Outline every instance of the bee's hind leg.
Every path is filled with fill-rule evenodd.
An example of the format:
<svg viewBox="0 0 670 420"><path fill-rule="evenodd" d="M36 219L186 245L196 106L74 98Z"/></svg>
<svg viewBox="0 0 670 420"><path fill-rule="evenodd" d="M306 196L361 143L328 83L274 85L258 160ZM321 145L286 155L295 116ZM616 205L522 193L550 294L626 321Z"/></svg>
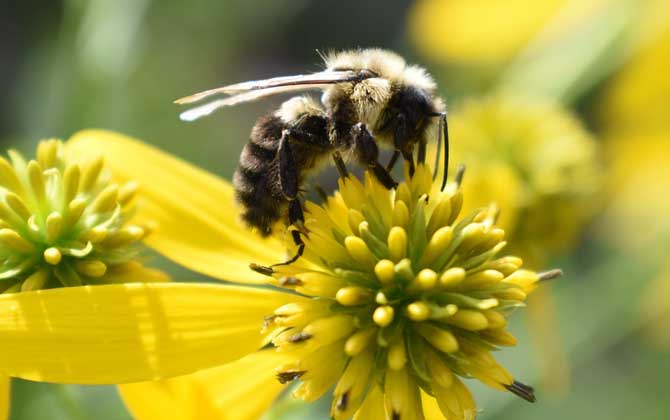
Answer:
<svg viewBox="0 0 670 420"><path fill-rule="evenodd" d="M299 259L303 254L305 248L305 244L301 236L303 232L304 214L303 216L302 203L297 198L289 202L289 221L290 225L295 225L299 228L291 231L292 239L297 247L296 254L288 260L281 263L277 263L270 266L271 268L274 267L291 264Z"/></svg>
<svg viewBox="0 0 670 420"><path fill-rule="evenodd" d="M304 216L301 203L298 197L299 188L298 171L290 144L291 130L284 130L282 134L277 152L277 156L279 164L279 182L282 194L289 203L289 225L295 225L298 229L292 230L291 234L294 242L298 247L295 255L287 261L269 266L263 266L256 264L249 265L251 269L265 275L272 275L274 272L273 267L291 264L301 257L304 250L305 245L300 235L302 230L304 230Z"/></svg>

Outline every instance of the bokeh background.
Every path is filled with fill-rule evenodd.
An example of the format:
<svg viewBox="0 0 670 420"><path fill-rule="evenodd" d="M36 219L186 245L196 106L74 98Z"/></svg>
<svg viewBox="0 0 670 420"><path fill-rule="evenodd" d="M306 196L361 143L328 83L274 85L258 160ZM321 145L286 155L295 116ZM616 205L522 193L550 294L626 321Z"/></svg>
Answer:
<svg viewBox="0 0 670 420"><path fill-rule="evenodd" d="M30 154L39 139L54 137L65 139L82 128L108 128L137 137L229 179L255 118L277 105L282 98L231 108L196 123L181 123L173 99L207 88L243 80L319 70L319 50L377 46L391 49L430 70L449 106L454 160L468 164L464 196L470 208L495 200L502 206L501 222L507 229L512 247L533 269L563 268L565 276L546 285L529 301L529 308L516 314L511 329L521 344L500 353L499 358L520 380L536 385L539 402L534 405L472 384L482 419L670 419L667 380L670 375L670 157L670 3L666 0L454 0L384 1L324 0L224 1L78 0L60 1L8 1L0 15L0 142L3 149L15 147ZM130 419L113 387L63 386L14 380L10 419ZM282 399L265 419L327 419L327 403L305 406ZM156 262L178 278L195 276L156 257ZM335 175L327 171L322 177L327 186Z"/></svg>

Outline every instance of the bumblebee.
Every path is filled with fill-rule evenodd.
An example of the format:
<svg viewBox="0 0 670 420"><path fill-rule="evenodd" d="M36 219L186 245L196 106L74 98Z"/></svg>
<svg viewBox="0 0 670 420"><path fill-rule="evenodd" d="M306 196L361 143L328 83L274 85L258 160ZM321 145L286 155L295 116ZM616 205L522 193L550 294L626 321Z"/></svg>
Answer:
<svg viewBox="0 0 670 420"><path fill-rule="evenodd" d="M394 188L397 184L389 173L400 156L407 162L411 176L415 167L414 150L417 145L416 162L423 163L426 157L426 146L429 139L437 138L438 148L444 143L444 169L442 187L446 184L446 169L448 165L448 130L444 103L436 94L436 85L431 76L421 67L407 64L400 55L381 49L364 49L331 53L324 56L325 70L315 73L239 83L205 91L177 100L177 104L189 104L217 95L226 95L180 114L181 120L192 121L210 114L220 108L260 99L268 96L317 89L322 91L321 103L307 96L296 96L282 103L279 109L258 119L243 150L233 180L237 198L244 208L242 218L250 226L258 229L262 235L270 235L274 224L287 214L290 225L302 226L304 218L299 192L308 175L331 157L341 176L348 176L345 161L352 160L369 169L386 188ZM393 148L394 152L386 166L380 164L378 144ZM282 264L292 263L302 255L304 247L299 231L292 231L293 239L298 247L296 255ZM258 271L271 274L271 267L252 266Z"/></svg>

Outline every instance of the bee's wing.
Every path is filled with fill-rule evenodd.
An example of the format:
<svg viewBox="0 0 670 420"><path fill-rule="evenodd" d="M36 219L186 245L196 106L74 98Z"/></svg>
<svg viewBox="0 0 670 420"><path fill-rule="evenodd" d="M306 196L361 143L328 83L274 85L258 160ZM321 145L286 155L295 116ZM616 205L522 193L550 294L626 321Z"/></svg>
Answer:
<svg viewBox="0 0 670 420"><path fill-rule="evenodd" d="M265 88L267 89L252 90L224 98L208 102L204 104L188 110L180 114L180 119L184 121L194 121L200 118L208 115L220 108L227 106L233 106L237 104L256 100L267 96L298 91L304 91L310 89L315 89L327 86L326 84L313 84L311 85L288 86Z"/></svg>
<svg viewBox="0 0 670 420"><path fill-rule="evenodd" d="M213 95L222 94L238 94L249 91L291 86L296 87L296 90L304 89L308 89L313 85L319 85L330 84L363 80L375 76L370 72L365 70L361 71L347 71L324 71L305 75L285 76L272 78L263 80L249 81L221 87L204 91L182 98L176 100L175 103L180 104L186 104L196 102Z"/></svg>

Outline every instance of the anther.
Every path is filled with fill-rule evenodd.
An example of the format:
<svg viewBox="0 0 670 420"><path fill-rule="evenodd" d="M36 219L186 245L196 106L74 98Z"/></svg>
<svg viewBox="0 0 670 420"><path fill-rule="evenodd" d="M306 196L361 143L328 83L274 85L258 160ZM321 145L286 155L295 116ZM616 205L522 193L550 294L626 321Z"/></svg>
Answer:
<svg viewBox="0 0 670 420"><path fill-rule="evenodd" d="M308 333L300 332L289 337L288 340L291 343L300 343L308 340L313 337L312 335Z"/></svg>
<svg viewBox="0 0 670 420"><path fill-rule="evenodd" d="M457 169L457 172L455 176L455 181L456 185L460 187L461 186L465 171L466 168L464 164L460 164Z"/></svg>
<svg viewBox="0 0 670 420"><path fill-rule="evenodd" d="M254 263L249 263L249 268L254 271L263 275L270 276L274 275L274 271L272 268Z"/></svg>
<svg viewBox="0 0 670 420"><path fill-rule="evenodd" d="M534 389L529 386L515 380L511 385L505 385L505 388L516 395L525 400L532 403L536 402L536 398L534 394Z"/></svg>
<svg viewBox="0 0 670 420"><path fill-rule="evenodd" d="M539 273L537 274L538 278L539 281L543 281L555 279L560 277L563 275L563 271L559 269L553 269L548 271Z"/></svg>
<svg viewBox="0 0 670 420"><path fill-rule="evenodd" d="M347 407L348 403L349 396L348 392L345 392L341 395L340 395L336 403L336 407L338 411L345 411Z"/></svg>
<svg viewBox="0 0 670 420"><path fill-rule="evenodd" d="M276 376L278 380L281 384L286 384L293 381L300 379L306 372L307 371L286 371L282 372L278 372Z"/></svg>
<svg viewBox="0 0 670 420"><path fill-rule="evenodd" d="M303 282L299 279L293 276L285 276L287 277L283 277L278 280L278 284L283 287L294 287L303 285Z"/></svg>

